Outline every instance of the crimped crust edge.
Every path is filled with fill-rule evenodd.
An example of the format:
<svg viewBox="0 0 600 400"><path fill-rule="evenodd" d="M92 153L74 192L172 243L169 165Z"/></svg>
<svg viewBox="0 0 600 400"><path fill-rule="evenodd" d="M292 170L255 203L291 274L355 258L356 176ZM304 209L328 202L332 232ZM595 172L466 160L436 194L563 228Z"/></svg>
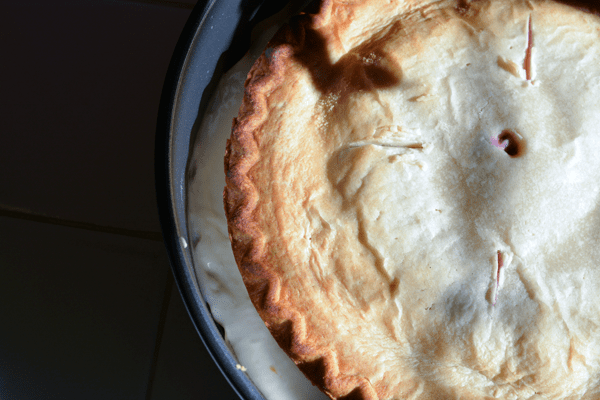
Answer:
<svg viewBox="0 0 600 400"><path fill-rule="evenodd" d="M332 350L315 348L311 343L304 316L295 310L293 304L282 304L280 298L281 280L266 261L266 241L258 226L254 213L259 197L258 191L248 174L259 158L259 151L254 133L268 117L266 99L271 91L282 81L286 62L303 46L305 30L311 28L316 22L321 26L327 24L335 0L324 0L318 15L301 15L280 30L268 46L272 55L262 54L249 73L245 85L246 89L238 117L233 121L232 136L227 142L225 161L226 186L223 194L229 234L235 258L252 302L279 345L313 383L332 399L363 400L377 400L379 397L367 377L341 376L336 354Z"/></svg>

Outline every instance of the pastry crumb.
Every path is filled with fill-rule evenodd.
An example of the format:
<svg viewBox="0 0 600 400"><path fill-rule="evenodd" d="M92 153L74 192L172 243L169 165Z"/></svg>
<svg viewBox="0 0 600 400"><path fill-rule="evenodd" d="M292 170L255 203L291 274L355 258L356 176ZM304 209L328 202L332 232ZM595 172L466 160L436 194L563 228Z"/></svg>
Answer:
<svg viewBox="0 0 600 400"><path fill-rule="evenodd" d="M247 371L246 367L243 366L239 364L236 364L236 369L243 371L241 372L245 372Z"/></svg>
<svg viewBox="0 0 600 400"><path fill-rule="evenodd" d="M519 67L514 61L505 59L501 56L498 56L497 61L497 65L501 68L517 78L521 78Z"/></svg>

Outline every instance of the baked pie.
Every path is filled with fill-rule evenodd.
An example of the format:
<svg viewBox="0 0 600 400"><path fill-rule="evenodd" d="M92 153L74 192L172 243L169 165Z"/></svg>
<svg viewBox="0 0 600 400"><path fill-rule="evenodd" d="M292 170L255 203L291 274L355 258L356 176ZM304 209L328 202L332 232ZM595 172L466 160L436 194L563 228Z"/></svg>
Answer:
<svg viewBox="0 0 600 400"><path fill-rule="evenodd" d="M578 4L545 0L324 0L317 13L301 15L276 35L247 77L246 94L226 149L224 202L233 251L253 304L281 347L318 388L334 399L600 399L600 17Z"/></svg>

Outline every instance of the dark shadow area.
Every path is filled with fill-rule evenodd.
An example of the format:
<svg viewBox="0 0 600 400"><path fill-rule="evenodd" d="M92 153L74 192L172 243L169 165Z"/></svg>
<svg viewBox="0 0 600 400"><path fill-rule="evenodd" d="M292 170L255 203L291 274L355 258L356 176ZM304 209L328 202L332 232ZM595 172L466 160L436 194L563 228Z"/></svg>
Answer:
<svg viewBox="0 0 600 400"><path fill-rule="evenodd" d="M365 398L361 392L360 388L356 388L348 394L344 396L340 397L340 400L361 400Z"/></svg>
<svg viewBox="0 0 600 400"><path fill-rule="evenodd" d="M297 364L299 369L307 376L309 376L313 383L317 386L321 388L325 388L326 386L325 378L328 374L327 375L328 370L325 363L325 359L321 357L316 359L313 361L302 362Z"/></svg>
<svg viewBox="0 0 600 400"><path fill-rule="evenodd" d="M558 2L578 9L595 15L600 16L600 2L597 0L555 0Z"/></svg>
<svg viewBox="0 0 600 400"><path fill-rule="evenodd" d="M324 94L339 92L342 96L353 92L380 89L397 85L401 80L401 70L400 65L390 69L386 64L386 55L381 49L380 45L387 40L389 36L396 33L398 27L393 28L383 37L372 42L367 41L364 45L350 51L333 64L327 46L327 39L320 33L310 28L309 15L294 21L291 27L292 35L299 40L298 50L294 55L295 59L308 69L311 74L315 87Z"/></svg>

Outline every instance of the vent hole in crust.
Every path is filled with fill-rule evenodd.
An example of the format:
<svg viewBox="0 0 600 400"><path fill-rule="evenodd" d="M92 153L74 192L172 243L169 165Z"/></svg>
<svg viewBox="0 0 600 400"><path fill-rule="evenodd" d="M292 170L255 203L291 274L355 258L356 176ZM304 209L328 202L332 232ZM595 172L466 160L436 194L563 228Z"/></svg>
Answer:
<svg viewBox="0 0 600 400"><path fill-rule="evenodd" d="M523 137L512 129L504 129L501 133L496 139L492 137L492 144L497 147L503 149L510 157L514 158L519 157L523 155L525 150L525 142Z"/></svg>

